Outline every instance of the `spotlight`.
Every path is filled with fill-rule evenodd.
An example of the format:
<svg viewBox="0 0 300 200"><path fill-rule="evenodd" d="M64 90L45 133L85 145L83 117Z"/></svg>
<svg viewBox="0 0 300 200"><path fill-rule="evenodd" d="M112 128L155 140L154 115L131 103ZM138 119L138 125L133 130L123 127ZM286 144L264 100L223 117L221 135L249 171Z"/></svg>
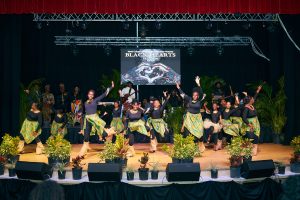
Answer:
<svg viewBox="0 0 300 200"><path fill-rule="evenodd" d="M194 53L194 47L190 46L187 48L187 52L189 56L192 56Z"/></svg>
<svg viewBox="0 0 300 200"><path fill-rule="evenodd" d="M104 48L104 53L107 55L105 56L110 56L112 52L112 48L108 45L107 44Z"/></svg>
<svg viewBox="0 0 300 200"><path fill-rule="evenodd" d="M50 24L48 20L46 23L46 26L49 26Z"/></svg>
<svg viewBox="0 0 300 200"><path fill-rule="evenodd" d="M42 23L39 21L37 21L36 28L39 30L43 29L42 28Z"/></svg>
<svg viewBox="0 0 300 200"><path fill-rule="evenodd" d="M222 45L219 45L217 48L217 54L220 56L222 56L224 52L224 49Z"/></svg>
<svg viewBox="0 0 300 200"><path fill-rule="evenodd" d="M264 21L262 24L263 29L264 28L266 28L266 25Z"/></svg>
<svg viewBox="0 0 300 200"><path fill-rule="evenodd" d="M129 30L130 26L129 22L127 20L123 22L123 30L127 30L125 31Z"/></svg>
<svg viewBox="0 0 300 200"><path fill-rule="evenodd" d="M209 30L211 30L213 26L212 22L209 21L207 25L206 24L206 29Z"/></svg>
<svg viewBox="0 0 300 200"><path fill-rule="evenodd" d="M85 30L87 29L87 25L85 21L83 21L81 25L81 27L84 31Z"/></svg>
<svg viewBox="0 0 300 200"><path fill-rule="evenodd" d="M158 21L155 22L155 27L157 30L161 30L162 28L162 22Z"/></svg>
<svg viewBox="0 0 300 200"><path fill-rule="evenodd" d="M139 32L140 32L140 37L145 38L147 34L147 29L145 25L146 24L142 24Z"/></svg>

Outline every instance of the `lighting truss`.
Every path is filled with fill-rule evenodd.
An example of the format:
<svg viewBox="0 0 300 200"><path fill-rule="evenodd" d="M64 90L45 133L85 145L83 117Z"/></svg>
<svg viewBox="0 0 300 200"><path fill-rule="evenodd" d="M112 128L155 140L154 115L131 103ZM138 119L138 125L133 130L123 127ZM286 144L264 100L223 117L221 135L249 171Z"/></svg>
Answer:
<svg viewBox="0 0 300 200"><path fill-rule="evenodd" d="M144 38L138 37L112 37L90 36L55 36L55 44L62 46L109 46L132 47L138 48L141 47L178 47L205 46L217 47L222 46L251 46L252 50L258 55L262 57L267 60L269 60L263 53L255 43L251 37L242 37L238 36L230 37L148 37Z"/></svg>
<svg viewBox="0 0 300 200"><path fill-rule="evenodd" d="M276 14L189 14L185 13L179 14L181 13L167 14L150 14L144 13L146 14L34 14L33 21L45 21L49 22L54 21L60 22L69 21L225 21L246 21L253 22L257 21L258 22L267 21L271 22L273 21L277 21L278 19Z"/></svg>

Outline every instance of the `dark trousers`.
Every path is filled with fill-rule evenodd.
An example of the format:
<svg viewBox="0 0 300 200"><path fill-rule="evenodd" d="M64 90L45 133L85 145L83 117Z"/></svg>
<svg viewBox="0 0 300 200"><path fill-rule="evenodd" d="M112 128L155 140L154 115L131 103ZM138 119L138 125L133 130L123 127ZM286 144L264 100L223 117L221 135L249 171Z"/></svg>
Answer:
<svg viewBox="0 0 300 200"><path fill-rule="evenodd" d="M90 134L90 133L92 129L92 125L86 118L85 120L86 126L84 130L84 142L89 142ZM108 135L105 130L104 132L103 130L102 137L104 140Z"/></svg>
<svg viewBox="0 0 300 200"><path fill-rule="evenodd" d="M245 135L246 138L251 139L252 139L252 143L254 144L258 144L259 138L258 136L253 133L255 132L249 132L247 131Z"/></svg>

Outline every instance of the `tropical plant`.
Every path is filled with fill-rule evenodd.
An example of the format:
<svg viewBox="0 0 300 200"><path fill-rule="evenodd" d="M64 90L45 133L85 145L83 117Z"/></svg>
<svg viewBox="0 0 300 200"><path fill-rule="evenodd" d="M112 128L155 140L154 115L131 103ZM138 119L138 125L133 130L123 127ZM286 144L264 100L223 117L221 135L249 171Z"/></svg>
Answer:
<svg viewBox="0 0 300 200"><path fill-rule="evenodd" d="M295 136L291 142L291 145L294 151L294 154L300 154L300 136L297 136L296 138Z"/></svg>
<svg viewBox="0 0 300 200"><path fill-rule="evenodd" d="M168 125L173 131L175 133L180 133L182 122L182 117L184 113L184 108L180 107L176 108L174 108L173 112L170 112L167 114L166 121Z"/></svg>
<svg viewBox="0 0 300 200"><path fill-rule="evenodd" d="M47 141L46 142L47 146L45 148L45 154L49 157L60 160L61 161L69 158L71 153L71 145L69 141L65 140L61 134L57 134L59 135L49 137Z"/></svg>
<svg viewBox="0 0 300 200"><path fill-rule="evenodd" d="M131 166L127 166L126 171L127 172L134 172L134 168Z"/></svg>
<svg viewBox="0 0 300 200"><path fill-rule="evenodd" d="M242 146L244 141L243 140L242 136L237 136L232 139L230 144L226 146L227 151L229 154L230 155L229 160L230 160L230 164L232 167L236 167L241 165L243 153L243 146Z"/></svg>
<svg viewBox="0 0 300 200"><path fill-rule="evenodd" d="M143 156L138 160L140 163L140 169L146 169L149 159L149 157L148 153L143 152Z"/></svg>
<svg viewBox="0 0 300 200"><path fill-rule="evenodd" d="M74 158L72 158L72 160L71 164L73 168L77 169L81 169L84 164L83 165L82 160L85 158L82 156L78 156Z"/></svg>
<svg viewBox="0 0 300 200"><path fill-rule="evenodd" d="M0 147L0 155L6 157L6 159L11 158L9 157L13 157L17 155L18 155L18 147L20 140L19 136L13 137L6 133L2 138L3 139L1 144Z"/></svg>
<svg viewBox="0 0 300 200"><path fill-rule="evenodd" d="M116 136L116 140L114 146L115 144L116 152L118 157L124 159L126 156L126 154L129 148L129 139L127 139L121 134L117 134Z"/></svg>
<svg viewBox="0 0 300 200"><path fill-rule="evenodd" d="M174 134L174 143L172 146L168 146L165 144L162 148L164 151L168 153L171 158L182 159L192 159L197 156L200 156L200 152L198 147L196 143L194 141L194 137L191 135L188 136L184 138L181 134Z"/></svg>
<svg viewBox="0 0 300 200"><path fill-rule="evenodd" d="M68 166L68 163L62 162L58 162L55 167L56 167L56 169L60 172L61 172L65 171L67 166Z"/></svg>
<svg viewBox="0 0 300 200"><path fill-rule="evenodd" d="M245 138L244 138L242 142L242 154L244 158L249 159L251 157L252 157L253 144L251 139Z"/></svg>
<svg viewBox="0 0 300 200"><path fill-rule="evenodd" d="M160 164L157 160L156 162L153 162L149 165L152 167L152 171L158 171L160 166Z"/></svg>
<svg viewBox="0 0 300 200"><path fill-rule="evenodd" d="M224 87L226 85L225 81L217 76L202 76L201 79L201 86L205 92L206 96L206 99L212 99L212 94L215 87L215 83L217 82L221 82Z"/></svg>
<svg viewBox="0 0 300 200"><path fill-rule="evenodd" d="M100 161L111 160L115 160L113 159L118 158L118 154L116 146L110 141L106 141L104 146L104 150L99 153L98 155L100 159Z"/></svg>
<svg viewBox="0 0 300 200"><path fill-rule="evenodd" d="M273 88L270 84L264 83L261 82L252 84L248 84L249 87L253 89L257 88L258 85L263 85L263 89L260 93L255 103L255 106L257 110L259 118L260 118L260 122L265 125L271 127L273 132L277 134L283 133L282 132L282 131L286 123L287 119L285 111L286 100L287 98L285 94L284 87L284 76L282 76L278 81L278 88L277 93L274 94L274 92Z"/></svg>
<svg viewBox="0 0 300 200"><path fill-rule="evenodd" d="M114 81L115 88L109 93L108 97L115 99L119 99L119 94L118 92L120 88L121 84L121 78L120 71L115 69L113 69L111 74L109 76L104 74L102 76L100 80L100 87L102 90L104 86L106 88L111 86L111 81Z"/></svg>

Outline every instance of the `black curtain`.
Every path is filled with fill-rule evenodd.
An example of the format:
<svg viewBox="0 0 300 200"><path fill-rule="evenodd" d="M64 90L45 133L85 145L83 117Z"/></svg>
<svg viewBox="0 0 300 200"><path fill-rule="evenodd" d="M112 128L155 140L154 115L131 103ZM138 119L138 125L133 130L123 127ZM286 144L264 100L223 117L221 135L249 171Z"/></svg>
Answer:
<svg viewBox="0 0 300 200"><path fill-rule="evenodd" d="M191 200L196 199L208 200L212 199L217 200L233 200L231 199L240 200L262 200L269 199L267 200L277 199L282 192L282 188L280 184L270 179L266 179L260 182L245 184L239 184L235 182L207 182L195 184L172 184L167 186L155 187L139 187L124 183L115 183L111 182L103 183L85 183L70 185L63 185L66 200L70 199L74 200L105 199L112 199L145 200L176 200L187 199ZM28 199L30 192L36 184L29 181L10 179L2 179L0 182L0 193L1 199L19 200L24 199ZM44 194L48 196L52 194Z"/></svg>

